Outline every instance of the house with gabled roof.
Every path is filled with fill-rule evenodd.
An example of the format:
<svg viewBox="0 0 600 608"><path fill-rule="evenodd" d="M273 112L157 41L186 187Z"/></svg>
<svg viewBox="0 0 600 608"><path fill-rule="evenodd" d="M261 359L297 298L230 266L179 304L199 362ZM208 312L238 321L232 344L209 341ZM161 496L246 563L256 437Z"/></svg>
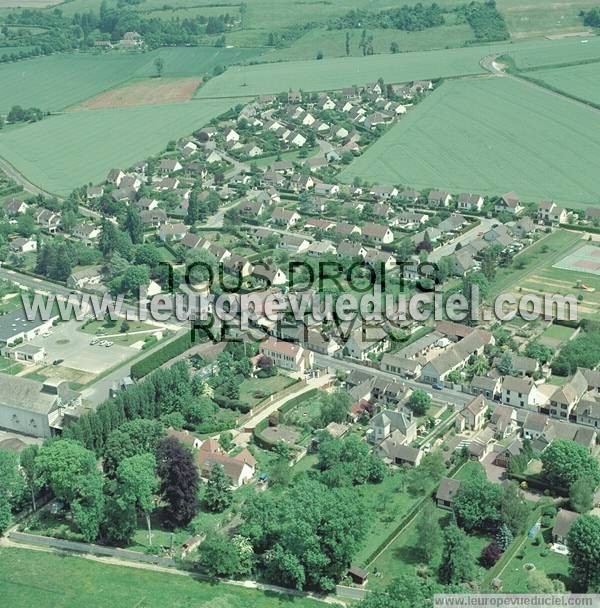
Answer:
<svg viewBox="0 0 600 608"><path fill-rule="evenodd" d="M460 432L466 429L473 431L478 431L483 428L485 421L485 417L489 404L483 395L478 395L471 400L459 413L455 421L455 429Z"/></svg>
<svg viewBox="0 0 600 608"><path fill-rule="evenodd" d="M452 196L449 192L445 191L437 190L431 190L428 196L428 205L432 207L447 207L452 200Z"/></svg>
<svg viewBox="0 0 600 608"><path fill-rule="evenodd" d="M308 369L313 367L314 361L314 354L310 351L297 344L270 337L260 343L259 349L259 353L270 358L276 366L296 372L304 373Z"/></svg>
<svg viewBox="0 0 600 608"><path fill-rule="evenodd" d="M481 211L484 203L484 198L481 194L467 193L461 193L458 198L457 204L458 210L471 211Z"/></svg>
<svg viewBox="0 0 600 608"><path fill-rule="evenodd" d="M392 242L394 238L394 234L387 225L372 223L366 223L362 228L362 232L363 236L377 244L388 244Z"/></svg>
<svg viewBox="0 0 600 608"><path fill-rule="evenodd" d="M454 499L459 489L461 484L460 480L445 477L440 480L435 499L438 507L446 509L452 509Z"/></svg>
<svg viewBox="0 0 600 608"><path fill-rule="evenodd" d="M578 370L563 386L558 386L551 396L549 406L549 413L552 417L565 419L568 420L572 412L581 399L588 390L588 384L587 380L581 371Z"/></svg>
<svg viewBox="0 0 600 608"><path fill-rule="evenodd" d="M287 230L297 225L301 218L300 214L295 211L292 211L280 208L276 208L273 212L271 219L272 222L277 225L284 226Z"/></svg>
<svg viewBox="0 0 600 608"><path fill-rule="evenodd" d="M495 209L496 213L506 212L511 214L516 215L520 214L523 210L520 199L517 194L513 192L510 192L503 195L495 204Z"/></svg>
<svg viewBox="0 0 600 608"><path fill-rule="evenodd" d="M521 377L505 376L502 383L502 403L510 406L536 410L538 405L543 404L545 400L544 396L538 389L534 381L528 376Z"/></svg>

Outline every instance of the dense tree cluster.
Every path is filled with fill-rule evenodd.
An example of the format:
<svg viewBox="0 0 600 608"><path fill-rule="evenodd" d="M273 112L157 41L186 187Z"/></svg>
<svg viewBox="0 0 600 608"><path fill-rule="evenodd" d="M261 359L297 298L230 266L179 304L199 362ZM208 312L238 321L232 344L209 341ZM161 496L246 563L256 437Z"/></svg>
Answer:
<svg viewBox="0 0 600 608"><path fill-rule="evenodd" d="M417 31L445 24L444 11L438 4L425 5L418 3L412 6L406 5L398 8L374 12L364 9L353 9L341 17L333 19L329 25L332 29L359 28L369 27L378 28L392 28L405 31Z"/></svg>
<svg viewBox="0 0 600 608"><path fill-rule="evenodd" d="M551 364L552 372L557 375L564 376L574 374L578 367L595 368L600 362L600 327L597 322L589 321L582 321L582 327L583 329L575 339L569 341L560 351Z"/></svg>
<svg viewBox="0 0 600 608"><path fill-rule="evenodd" d="M458 12L470 25L474 33L477 42L486 41L498 41L507 40L510 36L509 30L504 17L497 8L495 0L487 0L484 2L472 2L459 8Z"/></svg>
<svg viewBox="0 0 600 608"><path fill-rule="evenodd" d="M542 475L551 483L569 490L578 479L585 479L593 491L600 483L600 467L597 460L591 455L585 447L571 440L560 439L552 442L541 454L542 468Z"/></svg>

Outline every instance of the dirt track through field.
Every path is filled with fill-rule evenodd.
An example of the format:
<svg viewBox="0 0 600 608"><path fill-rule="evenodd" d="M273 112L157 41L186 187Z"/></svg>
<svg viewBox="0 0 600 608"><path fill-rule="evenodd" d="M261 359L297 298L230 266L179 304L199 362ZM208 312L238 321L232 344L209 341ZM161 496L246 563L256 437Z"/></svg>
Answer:
<svg viewBox="0 0 600 608"><path fill-rule="evenodd" d="M72 110L83 110L130 107L175 103L186 101L191 98L201 83L201 79L195 77L191 78L162 79L154 78L126 84L104 92L70 108Z"/></svg>

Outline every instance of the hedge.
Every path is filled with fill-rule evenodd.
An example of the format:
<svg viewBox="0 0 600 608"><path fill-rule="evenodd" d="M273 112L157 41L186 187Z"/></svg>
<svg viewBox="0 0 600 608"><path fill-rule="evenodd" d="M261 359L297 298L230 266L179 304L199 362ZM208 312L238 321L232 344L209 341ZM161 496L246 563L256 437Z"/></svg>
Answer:
<svg viewBox="0 0 600 608"><path fill-rule="evenodd" d="M524 474L512 473L507 473L508 478L520 482L527 482L528 487L539 490L543 492L547 490L563 497L569 497L569 492L567 489L551 484L541 479L529 476Z"/></svg>
<svg viewBox="0 0 600 608"><path fill-rule="evenodd" d="M147 375L158 368L171 359L180 355L199 342L205 342L206 336L193 335L195 331L191 330L169 342L131 366L131 377L137 380Z"/></svg>

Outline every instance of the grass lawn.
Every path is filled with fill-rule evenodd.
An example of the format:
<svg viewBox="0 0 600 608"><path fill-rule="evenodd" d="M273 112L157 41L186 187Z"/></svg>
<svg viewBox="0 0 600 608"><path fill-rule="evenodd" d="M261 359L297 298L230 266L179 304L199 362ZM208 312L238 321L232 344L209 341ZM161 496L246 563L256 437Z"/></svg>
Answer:
<svg viewBox="0 0 600 608"><path fill-rule="evenodd" d="M565 342L570 339L574 332L574 329L566 326L552 324L543 332L542 336Z"/></svg>
<svg viewBox="0 0 600 608"><path fill-rule="evenodd" d="M542 531L544 543L536 546L531 539L526 539L522 548L513 556L500 576L503 582L503 592L510 593L522 593L527 592L527 573L523 566L528 563L534 564L537 570L541 570L552 579L561 579L569 589L569 561L567 556L556 553L547 549L545 544L551 542L551 528Z"/></svg>
<svg viewBox="0 0 600 608"><path fill-rule="evenodd" d="M153 608L280 608L292 605L296 608L316 608L323 605L315 600L303 598L294 598L238 587L195 580L189 577L103 564L82 558L14 548L1 548L0 553L0 576L3 604L12 608L78 608L83 605L89 608L104 608L108 606L115 608L136 607Z"/></svg>
<svg viewBox="0 0 600 608"><path fill-rule="evenodd" d="M494 297L502 293L507 292L517 287L522 287L527 277L537 272L542 268L550 267L575 247L577 243L581 241L581 234L559 230L539 240L524 251L514 257L512 265L507 268L498 268L494 279L491 285L490 297Z"/></svg>
<svg viewBox="0 0 600 608"><path fill-rule="evenodd" d="M388 475L381 484L363 486L361 490L367 503L365 512L370 513L371 527L361 548L353 560L357 563L365 563L369 556L373 553L395 528L402 517L407 512L418 502L423 499L423 495L411 495L404 486L404 471L397 471L392 474Z"/></svg>
<svg viewBox="0 0 600 608"><path fill-rule="evenodd" d="M247 378L241 383L239 388L240 392L240 401L247 403L252 407L267 397L276 393L293 384L295 380L287 375L277 374L279 375L265 378Z"/></svg>
<svg viewBox="0 0 600 608"><path fill-rule="evenodd" d="M420 564L426 563L419 550L419 538L417 534L417 518L415 518L394 541L373 563L369 569L371 573L369 580L369 589L375 589L382 588L389 584L395 577L401 574L414 574L416 567ZM468 535L469 549L474 559L478 559L483 549L492 539L486 535ZM437 508L435 512L439 526L443 529L448 525L451 515L448 510ZM439 564L439 557L430 564L432 573L438 570Z"/></svg>
<svg viewBox="0 0 600 608"><path fill-rule="evenodd" d="M360 157L342 171L339 178L349 183L357 176L372 182L387 184L406 184L418 188L442 186L451 191L478 191L491 196L514 190L525 200L553 199L574 206L594 205L598 202L597 167L593 159L600 156L600 131L592 128L596 111L516 80L496 78L448 80L389 130Z"/></svg>
<svg viewBox="0 0 600 608"><path fill-rule="evenodd" d="M9 131L0 140L0 155L37 185L53 193L65 194L87 182L97 183L103 180L112 167L128 167L141 158L145 158L164 149L168 141L179 138L206 124L214 117L227 110L231 104L226 100L203 102L191 102L141 107L72 112L50 117L39 122Z"/></svg>
<svg viewBox="0 0 600 608"><path fill-rule="evenodd" d="M11 359L1 356L0 357L0 372L11 375L15 375L19 373L24 367L24 365Z"/></svg>
<svg viewBox="0 0 600 608"><path fill-rule="evenodd" d="M19 293L15 294L11 294L0 300L0 314L5 314L13 311L18 309L22 307L22 300Z"/></svg>
<svg viewBox="0 0 600 608"><path fill-rule="evenodd" d="M100 320L95 320L83 327L81 327L81 331L95 337L102 338L109 336L108 340L120 345L127 346L139 341L143 341L153 334L149 333L134 333L142 331L147 332L154 331L152 332L160 331L159 327L138 320L126 321L130 328L125 332L120 332L121 324L121 320L114 323L106 323ZM165 332L163 329L163 336Z"/></svg>

